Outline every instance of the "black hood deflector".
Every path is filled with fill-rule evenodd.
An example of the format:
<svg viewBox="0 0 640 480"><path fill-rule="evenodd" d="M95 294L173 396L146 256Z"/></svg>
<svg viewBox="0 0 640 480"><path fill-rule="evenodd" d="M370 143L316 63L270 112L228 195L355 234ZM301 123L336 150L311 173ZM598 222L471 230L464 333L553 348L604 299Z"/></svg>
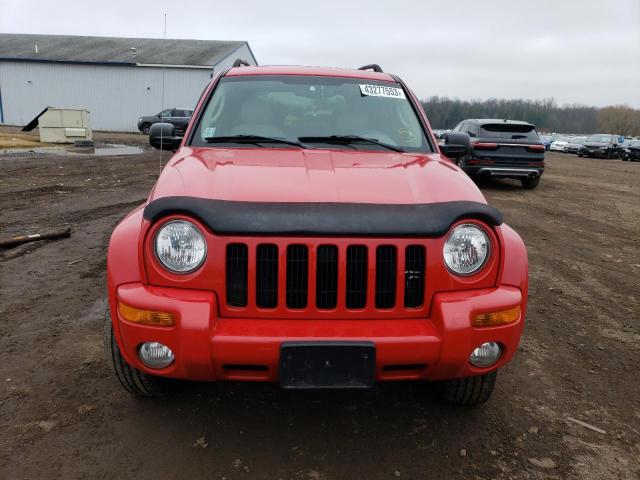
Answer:
<svg viewBox="0 0 640 480"><path fill-rule="evenodd" d="M149 203L144 210L144 219L154 222L169 215L182 214L197 218L218 235L278 235L321 236L442 237L454 223L462 219L478 220L495 227L503 223L501 212L484 203L469 201L456 201L426 204L391 204L300 202L252 202L217 200L183 196L162 197Z"/></svg>

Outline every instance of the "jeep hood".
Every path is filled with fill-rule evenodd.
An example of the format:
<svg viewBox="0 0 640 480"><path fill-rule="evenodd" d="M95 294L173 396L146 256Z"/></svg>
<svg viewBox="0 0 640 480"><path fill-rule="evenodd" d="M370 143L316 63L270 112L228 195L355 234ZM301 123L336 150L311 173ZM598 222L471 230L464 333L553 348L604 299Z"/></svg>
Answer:
<svg viewBox="0 0 640 480"><path fill-rule="evenodd" d="M170 196L188 196L209 199L252 202L327 202L401 204L423 204L462 200L486 203L480 191L469 177L450 161L438 154L427 155L391 152L284 148L198 148L182 147L165 167L148 201Z"/></svg>

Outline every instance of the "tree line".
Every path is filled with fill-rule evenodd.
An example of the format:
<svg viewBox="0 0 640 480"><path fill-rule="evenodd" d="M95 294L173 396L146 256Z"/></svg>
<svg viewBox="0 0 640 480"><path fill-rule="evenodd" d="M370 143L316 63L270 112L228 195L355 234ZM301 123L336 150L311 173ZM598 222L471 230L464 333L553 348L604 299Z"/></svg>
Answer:
<svg viewBox="0 0 640 480"><path fill-rule="evenodd" d="M640 136L640 110L624 105L611 106L600 108L581 105L557 105L553 99L537 100L513 99L464 100L434 96L421 101L433 128L442 129L452 128L462 120L470 118L502 118L527 121L535 125L540 132L551 132L585 134L598 133L606 133L630 136Z"/></svg>

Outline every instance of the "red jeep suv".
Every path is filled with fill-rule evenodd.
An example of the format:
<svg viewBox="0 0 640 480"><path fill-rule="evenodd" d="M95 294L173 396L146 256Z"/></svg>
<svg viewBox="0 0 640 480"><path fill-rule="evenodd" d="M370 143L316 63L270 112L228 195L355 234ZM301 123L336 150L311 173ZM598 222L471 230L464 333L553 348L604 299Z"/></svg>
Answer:
<svg viewBox="0 0 640 480"><path fill-rule="evenodd" d="M118 380L128 392L150 396L161 395L172 383L167 378L209 381L227 380L278 382L284 388L370 388L378 381L435 380L444 399L467 406L487 401L494 387L497 370L513 358L523 329L527 298L527 254L522 240L487 202L472 181L451 159L469 154L468 136L449 134L446 145L438 146L419 101L401 80L373 65L356 70L298 67L249 67L240 63L215 77L202 94L184 138L175 137L171 124L156 124L151 128L150 143L175 151L145 203L129 214L114 230L108 250L108 301L106 340Z"/></svg>

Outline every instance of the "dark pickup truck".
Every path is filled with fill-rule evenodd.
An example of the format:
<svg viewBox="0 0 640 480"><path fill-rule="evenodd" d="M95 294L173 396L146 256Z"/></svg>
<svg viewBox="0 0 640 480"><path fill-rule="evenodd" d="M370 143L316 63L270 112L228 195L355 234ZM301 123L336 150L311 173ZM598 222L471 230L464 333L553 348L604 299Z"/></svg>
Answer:
<svg viewBox="0 0 640 480"><path fill-rule="evenodd" d="M524 188L531 189L537 187L544 169L544 158L545 146L538 136L534 125L523 121L500 119L468 119L461 122L454 128L452 132L466 133L470 139L470 154L455 161L469 176L487 176L519 179Z"/></svg>
<svg viewBox="0 0 640 480"><path fill-rule="evenodd" d="M139 117L137 126L139 131L145 134L149 134L149 130L152 125L156 123L173 123L176 133L183 134L190 120L193 111L192 109L174 108L166 109L155 115Z"/></svg>

